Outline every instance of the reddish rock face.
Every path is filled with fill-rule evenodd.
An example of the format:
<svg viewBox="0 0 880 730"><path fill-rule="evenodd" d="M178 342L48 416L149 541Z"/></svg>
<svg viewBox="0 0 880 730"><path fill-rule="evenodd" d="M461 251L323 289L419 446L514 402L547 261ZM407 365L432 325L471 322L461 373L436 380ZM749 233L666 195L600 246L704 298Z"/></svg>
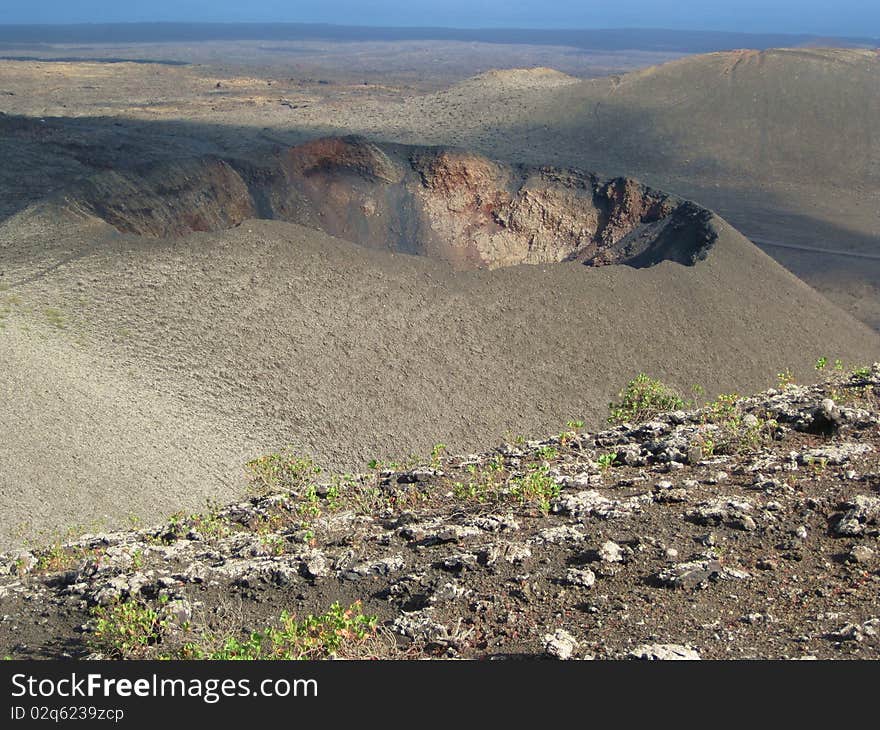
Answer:
<svg viewBox="0 0 880 730"><path fill-rule="evenodd" d="M105 220L120 231L150 236L169 236L234 227L251 216L295 222L365 246L439 258L459 269L575 261L590 265L621 263L646 267L667 259L690 265L703 256L715 239L711 213L626 178L601 181L591 174L575 170L510 165L460 150L377 145L357 137L315 139L256 165L232 160L197 160L134 173L106 173L95 177L68 198L70 206Z"/></svg>

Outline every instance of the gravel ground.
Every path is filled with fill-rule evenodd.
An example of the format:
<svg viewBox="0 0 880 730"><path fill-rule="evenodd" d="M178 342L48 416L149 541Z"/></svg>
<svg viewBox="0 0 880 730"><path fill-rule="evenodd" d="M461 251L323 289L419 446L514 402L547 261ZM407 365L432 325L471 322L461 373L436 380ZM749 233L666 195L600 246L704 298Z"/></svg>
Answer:
<svg viewBox="0 0 880 730"><path fill-rule="evenodd" d="M838 375L816 387L790 385L749 398L716 402L696 411L672 411L594 434L573 429L543 440L509 443L487 453L449 457L439 449L423 462L381 465L361 475L316 475L308 464L291 458L280 471L260 470L252 499L140 530L88 535L72 542L0 556L0 651L11 657L180 657L215 653L279 623L281 612L321 616L335 603L376 619L362 634L346 629L340 646L309 645L309 655L385 658L726 659L880 658L880 460L880 363L851 375ZM145 624L121 623L133 611L151 611ZM108 622L134 631L121 637L108 628Z"/></svg>

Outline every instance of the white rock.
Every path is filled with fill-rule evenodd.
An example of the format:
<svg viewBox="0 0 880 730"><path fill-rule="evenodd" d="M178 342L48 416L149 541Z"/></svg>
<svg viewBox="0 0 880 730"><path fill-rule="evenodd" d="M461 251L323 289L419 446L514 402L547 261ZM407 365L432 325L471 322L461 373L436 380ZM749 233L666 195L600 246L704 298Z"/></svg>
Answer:
<svg viewBox="0 0 880 730"><path fill-rule="evenodd" d="M645 644L637 647L628 655L632 658L646 660L700 660L701 658L698 652L691 647L675 644Z"/></svg>
<svg viewBox="0 0 880 730"><path fill-rule="evenodd" d="M622 556L623 550L619 545L612 541L606 541L598 550L599 557L606 562L618 562L622 561Z"/></svg>
<svg viewBox="0 0 880 730"><path fill-rule="evenodd" d="M554 634L546 634L543 638L545 652L550 656L562 660L566 660L570 658L578 646L577 640L563 629L558 629Z"/></svg>

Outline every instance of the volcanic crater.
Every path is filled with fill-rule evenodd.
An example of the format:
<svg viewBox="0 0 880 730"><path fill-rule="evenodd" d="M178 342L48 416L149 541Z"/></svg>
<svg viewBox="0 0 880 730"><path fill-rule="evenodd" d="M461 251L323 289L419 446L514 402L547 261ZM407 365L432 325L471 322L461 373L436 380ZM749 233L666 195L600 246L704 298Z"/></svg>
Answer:
<svg viewBox="0 0 880 730"><path fill-rule="evenodd" d="M227 229L254 218L292 222L368 247L440 259L460 270L573 261L592 266L623 264L642 269L668 259L688 266L703 258L718 236L711 211L645 186L629 178L602 179L590 173L574 169L501 163L471 152L450 148L376 144L359 137L329 137L313 140L256 160L203 157L130 169L101 172L84 181L65 195L64 206L82 216L100 218L121 232L160 238Z"/></svg>

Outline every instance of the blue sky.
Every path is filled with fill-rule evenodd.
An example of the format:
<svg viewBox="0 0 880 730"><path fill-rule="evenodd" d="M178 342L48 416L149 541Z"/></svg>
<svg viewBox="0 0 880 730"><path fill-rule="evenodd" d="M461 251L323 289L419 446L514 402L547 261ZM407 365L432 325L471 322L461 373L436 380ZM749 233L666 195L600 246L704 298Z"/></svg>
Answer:
<svg viewBox="0 0 880 730"><path fill-rule="evenodd" d="M434 25L454 27L498 27L587 28L642 27L871 36L880 36L880 0L718 0L281 0L157 0L126 2L119 0L0 0L0 23L60 23L149 21L272 22L319 22L368 25Z"/></svg>

